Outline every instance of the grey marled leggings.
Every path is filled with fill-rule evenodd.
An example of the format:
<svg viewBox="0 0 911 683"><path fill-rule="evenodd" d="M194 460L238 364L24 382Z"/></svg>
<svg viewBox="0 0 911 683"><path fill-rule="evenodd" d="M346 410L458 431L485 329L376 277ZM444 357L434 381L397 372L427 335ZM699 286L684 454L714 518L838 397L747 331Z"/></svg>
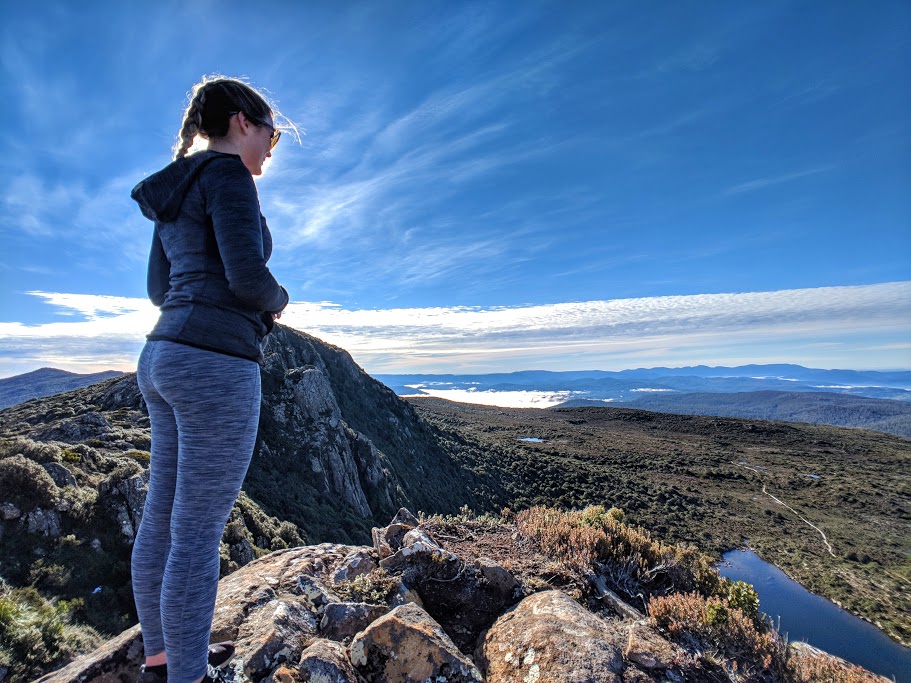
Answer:
<svg viewBox="0 0 911 683"><path fill-rule="evenodd" d="M206 674L207 654L219 573L219 547L223 530L248 468L257 432L261 397L260 368L256 362L168 341L147 341L138 361L137 379L150 416L152 434L149 490L132 554L132 584L147 657L166 650L169 683L190 683Z"/></svg>

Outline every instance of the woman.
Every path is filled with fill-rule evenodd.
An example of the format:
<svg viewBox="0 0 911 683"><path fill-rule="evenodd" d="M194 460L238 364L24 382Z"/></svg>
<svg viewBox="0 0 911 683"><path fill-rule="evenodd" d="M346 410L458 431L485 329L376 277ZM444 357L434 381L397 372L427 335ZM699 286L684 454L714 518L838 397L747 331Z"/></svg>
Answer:
<svg viewBox="0 0 911 683"><path fill-rule="evenodd" d="M175 161L135 186L132 196L155 226L148 272L148 294L161 313L139 358L137 380L150 414L152 437L149 491L132 555L132 583L147 658L140 681L180 683L221 680L218 669L233 653L233 643L208 646L219 574L219 548L223 530L251 460L259 420L261 344L288 302L288 295L265 266L272 252L271 236L260 209L254 180L279 139L270 105L261 94L241 80L216 78L196 84L180 132ZM186 156L197 134L208 141L208 149Z"/></svg>

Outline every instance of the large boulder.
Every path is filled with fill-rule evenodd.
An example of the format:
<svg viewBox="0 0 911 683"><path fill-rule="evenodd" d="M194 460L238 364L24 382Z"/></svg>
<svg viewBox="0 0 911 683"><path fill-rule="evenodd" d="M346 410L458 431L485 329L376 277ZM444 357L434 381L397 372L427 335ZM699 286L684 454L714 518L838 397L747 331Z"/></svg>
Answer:
<svg viewBox="0 0 911 683"><path fill-rule="evenodd" d="M376 561L370 551L364 550L359 550L353 552L346 557L333 575L333 582L338 583L344 581L349 581L359 576L368 574L377 567Z"/></svg>
<svg viewBox="0 0 911 683"><path fill-rule="evenodd" d="M362 680L355 670L348 657L346 648L339 643L329 640L317 639L302 653L296 678L303 683L358 683Z"/></svg>
<svg viewBox="0 0 911 683"><path fill-rule="evenodd" d="M426 681L446 681L450 683L474 683L483 680L480 672L471 660L461 652L434 619L419 607L413 604L407 604L396 608L373 623L355 637L350 646L350 659L360 673L375 683L416 683Z"/></svg>
<svg viewBox="0 0 911 683"><path fill-rule="evenodd" d="M62 488L66 486L77 486L77 481L74 475L66 467L59 463L53 462L49 462L41 464L58 487Z"/></svg>
<svg viewBox="0 0 911 683"><path fill-rule="evenodd" d="M672 668L675 663L684 661L686 655L685 651L679 646L669 641L657 632L644 619L630 623L627 644L623 655L630 661L646 671L660 673Z"/></svg>
<svg viewBox="0 0 911 683"><path fill-rule="evenodd" d="M320 625L320 631L323 636L332 640L340 641L353 636L389 611L389 607L359 602L339 602L326 605Z"/></svg>
<svg viewBox="0 0 911 683"><path fill-rule="evenodd" d="M546 681L552 683L622 683L624 670L623 651L628 639L628 630L617 624L599 618L560 591L552 590L531 595L496 620L479 644L475 658L484 670L488 683L527 683L531 681Z"/></svg>
<svg viewBox="0 0 911 683"><path fill-rule="evenodd" d="M61 521L58 512L54 510L45 510L38 508L29 513L23 518L23 523L27 532L33 534L38 534L56 538L61 535Z"/></svg>

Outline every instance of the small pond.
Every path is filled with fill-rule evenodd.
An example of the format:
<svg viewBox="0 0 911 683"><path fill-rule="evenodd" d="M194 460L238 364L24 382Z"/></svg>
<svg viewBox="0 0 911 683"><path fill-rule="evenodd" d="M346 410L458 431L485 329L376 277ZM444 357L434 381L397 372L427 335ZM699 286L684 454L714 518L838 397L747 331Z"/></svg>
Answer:
<svg viewBox="0 0 911 683"><path fill-rule="evenodd" d="M517 441L534 443L543 443L543 439L535 437L521 437L516 439Z"/></svg>
<svg viewBox="0 0 911 683"><path fill-rule="evenodd" d="M891 639L875 626L847 612L828 600L808 591L775 566L765 562L750 550L733 550L723 556L724 563L718 566L721 575L734 580L741 580L753 585L760 597L760 609L776 621L780 620L780 632L787 634L789 641L802 641L889 678L894 677L898 683L911 683L911 649L902 646Z"/></svg>

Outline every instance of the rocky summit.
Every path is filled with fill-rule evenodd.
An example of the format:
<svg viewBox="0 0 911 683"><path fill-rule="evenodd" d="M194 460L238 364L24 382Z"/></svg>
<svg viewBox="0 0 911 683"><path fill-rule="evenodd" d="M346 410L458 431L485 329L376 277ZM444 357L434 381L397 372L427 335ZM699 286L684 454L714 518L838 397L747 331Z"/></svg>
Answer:
<svg viewBox="0 0 911 683"><path fill-rule="evenodd" d="M212 630L212 641L233 640L238 651L226 670L228 679L239 682L402 683L434 682L545 683L772 680L760 677L729 676L712 657L672 642L646 617L614 596L591 591L597 579L561 570L510 524L487 522L440 523L440 517L420 521L403 508L387 526L374 529L372 547L326 543L277 551L256 560L221 580ZM40 683L127 683L136 680L143 655L141 630L137 625L65 667L39 679ZM452 538L458 553L449 548L442 538Z"/></svg>

